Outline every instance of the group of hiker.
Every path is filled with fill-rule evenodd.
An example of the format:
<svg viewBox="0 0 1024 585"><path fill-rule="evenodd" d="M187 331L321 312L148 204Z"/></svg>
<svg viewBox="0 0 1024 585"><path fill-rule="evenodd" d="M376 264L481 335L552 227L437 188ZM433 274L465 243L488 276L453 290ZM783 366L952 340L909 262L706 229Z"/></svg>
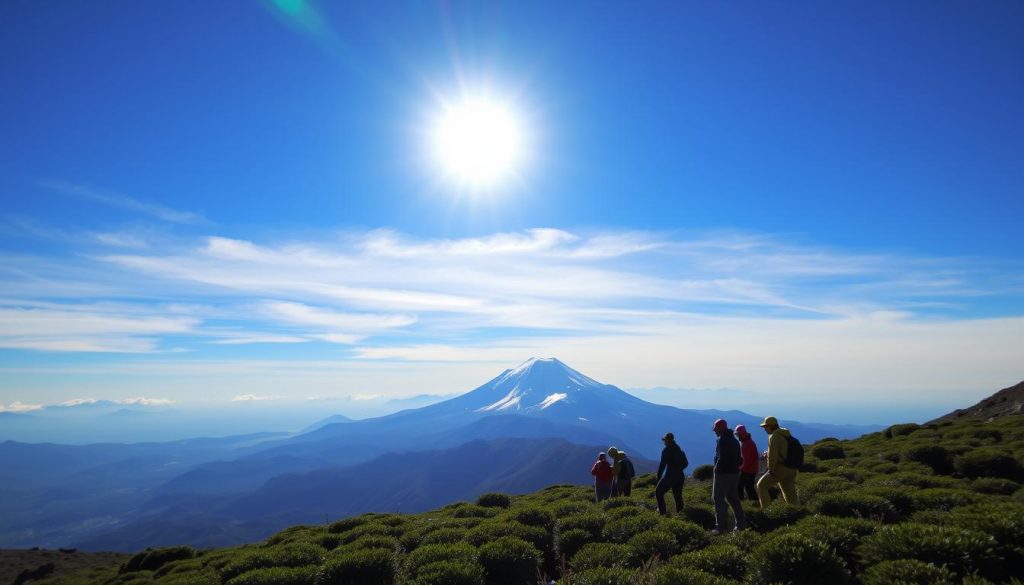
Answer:
<svg viewBox="0 0 1024 585"><path fill-rule="evenodd" d="M800 504L795 482L802 460L802 448L788 430L780 427L775 416L767 416L760 425L768 435L768 447L761 455L753 438L742 423L731 430L724 419L715 420L711 429L717 436L713 470L712 498L714 506L716 524L712 533L746 529L746 521L741 502L743 498L758 502L762 509L771 502L770 489L778 486L785 501L792 504ZM675 440L673 433L668 432L661 438L664 444L657 472L657 483L655 489L658 513L667 515L665 496L671 490L677 513L683 510L682 495L688 461L685 453ZM630 495L635 469L625 452L612 447L606 452L600 452L590 471L595 479L595 495L598 502L611 497ZM734 522L732 528L728 526L728 508L733 510ZM766 463L766 472L758 479L762 458Z"/></svg>

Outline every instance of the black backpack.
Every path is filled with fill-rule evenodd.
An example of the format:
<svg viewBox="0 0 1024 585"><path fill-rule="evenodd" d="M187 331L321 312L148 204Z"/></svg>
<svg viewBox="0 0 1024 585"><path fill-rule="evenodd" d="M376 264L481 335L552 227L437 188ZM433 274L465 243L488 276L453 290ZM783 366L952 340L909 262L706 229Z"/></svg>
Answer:
<svg viewBox="0 0 1024 585"><path fill-rule="evenodd" d="M635 470L633 465L631 461L627 458L622 460L619 475L621 479L632 479L635 475Z"/></svg>
<svg viewBox="0 0 1024 585"><path fill-rule="evenodd" d="M790 435L785 437L787 444L787 453L782 462L785 466L793 469L800 470L804 463L804 449L800 442L794 437Z"/></svg>

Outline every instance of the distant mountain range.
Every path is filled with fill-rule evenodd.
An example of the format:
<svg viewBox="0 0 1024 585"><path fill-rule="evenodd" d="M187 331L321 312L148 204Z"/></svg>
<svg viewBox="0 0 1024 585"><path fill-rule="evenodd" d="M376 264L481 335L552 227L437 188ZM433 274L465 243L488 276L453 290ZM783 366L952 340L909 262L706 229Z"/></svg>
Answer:
<svg viewBox="0 0 1024 585"><path fill-rule="evenodd" d="M646 466L659 457L663 432L672 431L689 456L692 467L710 461L715 437L710 426L718 417L755 428L761 417L738 411L690 410L654 404L588 377L553 358L533 358L459 397L381 417L356 421L331 416L298 433L128 445L109 444L81 446L0 444L0 547L53 546L125 550L174 543L213 547L256 539L290 524L375 510L417 511L476 496L482 491L521 492L560 482L589 483L588 469L597 451L615 445ZM782 422L805 443L829 436L854 437L874 428Z"/></svg>

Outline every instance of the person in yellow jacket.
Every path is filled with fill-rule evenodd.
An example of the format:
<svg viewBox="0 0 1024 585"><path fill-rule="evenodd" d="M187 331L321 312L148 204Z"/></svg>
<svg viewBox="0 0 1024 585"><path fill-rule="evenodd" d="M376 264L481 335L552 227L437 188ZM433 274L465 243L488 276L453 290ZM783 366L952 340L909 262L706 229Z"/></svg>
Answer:
<svg viewBox="0 0 1024 585"><path fill-rule="evenodd" d="M760 425L768 434L768 448L764 454L767 461L767 471L757 483L757 493L762 510L769 505L771 500L768 488L779 485L785 502L796 505L800 503L795 481L799 471L783 464L787 454L788 448L786 437L790 436L790 430L779 427L777 419L772 416L767 416Z"/></svg>

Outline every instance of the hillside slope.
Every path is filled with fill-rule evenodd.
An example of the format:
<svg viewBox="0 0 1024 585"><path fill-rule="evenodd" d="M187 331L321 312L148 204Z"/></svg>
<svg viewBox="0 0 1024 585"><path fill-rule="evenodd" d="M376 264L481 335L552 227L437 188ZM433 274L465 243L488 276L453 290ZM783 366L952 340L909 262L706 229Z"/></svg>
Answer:
<svg viewBox="0 0 1024 585"><path fill-rule="evenodd" d="M1024 380L1016 385L1003 389L967 408L953 411L930 422L943 422L967 419L991 420L999 417L1011 415L1024 414Z"/></svg>
<svg viewBox="0 0 1024 585"><path fill-rule="evenodd" d="M118 570L61 577L40 582L52 585L220 585L312 583L341 583L487 585L536 583L538 570L566 584L703 583L718 585L785 582L800 583L1007 583L1024 578L1024 465L1024 415L987 422L972 420L923 425L900 425L850 441L826 440L807 447L807 469L797 478L803 502L798 506L776 501L764 512L745 501L744 507L752 530L716 535L707 532L714 522L708 482L688 481L685 491L686 508L661 518L653 510L653 475L638 477L632 496L595 504L588 486L556 485L525 495L484 494L474 503L461 503L418 514L366 514L323 525L293 526L256 545L209 551L175 548L141 552Z"/></svg>

